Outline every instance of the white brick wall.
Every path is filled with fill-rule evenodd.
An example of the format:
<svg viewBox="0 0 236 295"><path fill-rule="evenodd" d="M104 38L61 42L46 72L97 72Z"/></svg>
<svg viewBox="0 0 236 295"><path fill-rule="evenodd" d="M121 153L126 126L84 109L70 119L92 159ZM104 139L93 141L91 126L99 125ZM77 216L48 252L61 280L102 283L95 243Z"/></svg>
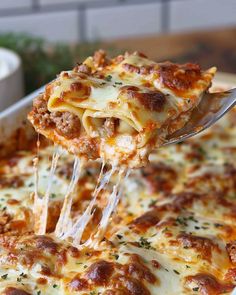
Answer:
<svg viewBox="0 0 236 295"><path fill-rule="evenodd" d="M176 31L196 29L207 27L221 26L232 25L236 25L236 0L180 0L176 1L172 1L170 5L170 31Z"/></svg>
<svg viewBox="0 0 236 295"><path fill-rule="evenodd" d="M79 3L94 2L98 2L101 0L39 0L40 4L42 5L61 4L65 4L66 2L71 3ZM111 1L113 0L109 0Z"/></svg>
<svg viewBox="0 0 236 295"><path fill-rule="evenodd" d="M122 0L126 4L121 4L120 0L38 0L40 11L23 15L22 12L28 12L32 6L33 0L0 0L0 32L26 32L34 35L43 37L51 41L77 42L81 40L80 32L82 31L83 39L93 40L100 39L104 40L125 37L159 33L162 33L162 19L166 16L163 13L163 4L160 0L156 0L156 3L148 3L150 0ZM236 25L236 0L169 0L168 4L169 10L169 18L165 22L170 32L186 30L194 30L209 27L219 26ZM11 12L16 16L11 15L7 16L3 13L4 9L8 9L8 11L16 7L16 11ZM85 10L79 13L78 8L80 3L89 4ZM53 4L59 4L55 6L55 11L49 12L45 11L49 4L50 10L53 10ZM17 9L20 9L21 15L17 15ZM75 4L70 6L71 2ZM83 21L83 25L79 27Z"/></svg>
<svg viewBox="0 0 236 295"><path fill-rule="evenodd" d="M110 39L114 38L148 34L153 33L157 33L161 31L161 3L154 3L156 4L134 5L129 5L110 7L106 8L92 9L87 9L87 35L89 40L100 39Z"/></svg>
<svg viewBox="0 0 236 295"><path fill-rule="evenodd" d="M0 0L0 9L14 8L29 7L32 5L32 1L30 0Z"/></svg>
<svg viewBox="0 0 236 295"><path fill-rule="evenodd" d="M70 12L42 13L37 14L17 16L5 17L0 17L0 32L26 32L31 34L37 36L43 37L51 41L55 41L76 42L78 39L79 32L78 28L77 11Z"/></svg>

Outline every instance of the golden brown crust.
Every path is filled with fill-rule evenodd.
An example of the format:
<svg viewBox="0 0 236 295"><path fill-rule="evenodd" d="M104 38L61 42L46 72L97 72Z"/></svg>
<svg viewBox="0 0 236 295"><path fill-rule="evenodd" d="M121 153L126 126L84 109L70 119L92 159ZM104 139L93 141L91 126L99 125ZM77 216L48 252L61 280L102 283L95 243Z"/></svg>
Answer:
<svg viewBox="0 0 236 295"><path fill-rule="evenodd" d="M202 259L205 259L211 261L213 248L214 249L216 249L220 254L220 250L217 245L215 245L213 241L210 239L203 237L195 236L191 234L184 233L178 235L177 240L178 241L182 244L183 248L188 249L192 248L196 250L198 252Z"/></svg>
<svg viewBox="0 0 236 295"><path fill-rule="evenodd" d="M189 283L194 283L198 286L192 290L198 292L203 295L217 295L225 293L230 292L232 291L234 287L233 285L229 283L225 283L225 284L218 281L215 277L208 274L201 273L196 275L187 277L186 280Z"/></svg>
<svg viewBox="0 0 236 295"><path fill-rule="evenodd" d="M173 64L172 62L161 63L157 72L159 74L163 84L174 91L181 95L183 95L186 90L193 88L195 83L198 81L201 76L201 73L200 66L196 64L189 63L182 65Z"/></svg>
<svg viewBox="0 0 236 295"><path fill-rule="evenodd" d="M27 292L22 289L19 289L11 287L7 287L4 291L3 295L31 295L31 294Z"/></svg>
<svg viewBox="0 0 236 295"><path fill-rule="evenodd" d="M121 87L121 95L127 94L128 99L137 99L143 107L151 111L159 112L162 111L164 106L166 102L166 97L161 91L155 90L152 91L150 90L146 92L142 92L138 87L134 86L125 86Z"/></svg>

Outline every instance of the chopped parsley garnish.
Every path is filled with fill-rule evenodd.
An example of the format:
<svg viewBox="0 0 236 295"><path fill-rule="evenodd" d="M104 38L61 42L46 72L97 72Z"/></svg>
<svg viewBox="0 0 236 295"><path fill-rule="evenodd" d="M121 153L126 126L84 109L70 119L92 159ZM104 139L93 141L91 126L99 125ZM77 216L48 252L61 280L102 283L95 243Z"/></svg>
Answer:
<svg viewBox="0 0 236 295"><path fill-rule="evenodd" d="M188 220L190 220L196 223L198 223L198 220L195 219L194 216L190 215L188 218Z"/></svg>
<svg viewBox="0 0 236 295"><path fill-rule="evenodd" d="M178 275L180 275L180 273L176 270L174 269L173 271Z"/></svg>
<svg viewBox="0 0 236 295"><path fill-rule="evenodd" d="M149 207L151 207L155 205L157 201L158 200L151 200L149 204Z"/></svg>
<svg viewBox="0 0 236 295"><path fill-rule="evenodd" d="M168 231L169 230L166 226L162 231L162 233L164 233Z"/></svg>
<svg viewBox="0 0 236 295"><path fill-rule="evenodd" d="M144 237L140 237L139 244L140 247L147 249L153 249L153 247L151 247L151 243L145 238Z"/></svg>
<svg viewBox="0 0 236 295"><path fill-rule="evenodd" d="M39 291L41 290L37 291L37 295L41 295L41 291Z"/></svg>
<svg viewBox="0 0 236 295"><path fill-rule="evenodd" d="M50 195L51 198L56 198L56 194L55 193L51 193L51 197Z"/></svg>
<svg viewBox="0 0 236 295"><path fill-rule="evenodd" d="M180 224L181 225L187 226L187 224L185 218L177 217L176 220L176 222Z"/></svg>
<svg viewBox="0 0 236 295"><path fill-rule="evenodd" d="M117 261L119 259L119 255L117 254L112 254L112 255Z"/></svg>
<svg viewBox="0 0 236 295"><path fill-rule="evenodd" d="M8 276L8 274L5 274L0 277L5 280L6 280Z"/></svg>
<svg viewBox="0 0 236 295"><path fill-rule="evenodd" d="M216 228L221 227L223 227L223 225L218 223L215 223L214 225Z"/></svg>
<svg viewBox="0 0 236 295"><path fill-rule="evenodd" d="M53 284L53 288L57 288L58 286L59 285Z"/></svg>
<svg viewBox="0 0 236 295"><path fill-rule="evenodd" d="M105 80L109 82L112 80L112 76L110 75L109 75L105 77Z"/></svg>
<svg viewBox="0 0 236 295"><path fill-rule="evenodd" d="M117 234L118 239L122 239L124 237L121 235Z"/></svg>
<svg viewBox="0 0 236 295"><path fill-rule="evenodd" d="M199 287L195 287L191 290L196 291L200 290L199 289Z"/></svg>
<svg viewBox="0 0 236 295"><path fill-rule="evenodd" d="M120 85L124 84L121 82L115 82L115 84Z"/></svg>
<svg viewBox="0 0 236 295"><path fill-rule="evenodd" d="M202 223L205 225L211 225L207 222Z"/></svg>
<svg viewBox="0 0 236 295"><path fill-rule="evenodd" d="M28 187L31 187L35 184L32 182L30 183L29 183Z"/></svg>
<svg viewBox="0 0 236 295"><path fill-rule="evenodd" d="M206 155L206 151L201 147L198 147L198 151L201 155L205 156Z"/></svg>
<svg viewBox="0 0 236 295"><path fill-rule="evenodd" d="M20 276L24 278L27 278L27 274L21 273Z"/></svg>

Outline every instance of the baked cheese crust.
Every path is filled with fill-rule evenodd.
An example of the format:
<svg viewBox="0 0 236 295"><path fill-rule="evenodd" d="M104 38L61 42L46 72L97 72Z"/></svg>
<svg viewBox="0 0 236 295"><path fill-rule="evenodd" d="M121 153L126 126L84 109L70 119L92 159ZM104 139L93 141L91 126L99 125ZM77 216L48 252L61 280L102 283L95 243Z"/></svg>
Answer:
<svg viewBox="0 0 236 295"><path fill-rule="evenodd" d="M73 156L64 153L59 160L50 197L47 231L45 236L36 236L33 232L33 170L32 161L36 150L18 152L6 158L1 159L0 168L0 293L7 295L36 295L71 294L92 295L96 294L115 295L164 295L196 294L207 295L230 294L236 284L236 157L236 109L232 111L218 123L197 137L180 144L163 148L151 155L151 163L146 167L132 172L125 185L119 205L110 223L103 242L96 249L86 248L80 249L71 245L70 241L62 241L56 238L53 233L72 172ZM72 219L84 212L96 184L95 176L99 174L100 164L93 162L84 168L74 196L72 211ZM45 194L50 163L47 158L51 157L53 148L49 146L40 149L39 174L39 192ZM95 229L101 217L101 211L107 201L107 191L101 191L95 206L96 211L81 240L86 240ZM113 176L112 183L116 183L116 176Z"/></svg>

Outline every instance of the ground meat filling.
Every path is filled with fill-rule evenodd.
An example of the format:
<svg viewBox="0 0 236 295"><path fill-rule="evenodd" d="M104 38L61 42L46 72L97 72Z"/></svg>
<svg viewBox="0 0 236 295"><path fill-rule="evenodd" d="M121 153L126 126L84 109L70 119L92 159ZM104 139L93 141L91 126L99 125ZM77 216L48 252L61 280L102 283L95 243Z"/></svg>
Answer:
<svg viewBox="0 0 236 295"><path fill-rule="evenodd" d="M47 108L47 103L43 98L43 96L38 96L38 98L33 101L33 116L34 122L36 125L40 125L41 128L46 129L50 127L53 127L54 124L52 120L51 121L50 113Z"/></svg>
<svg viewBox="0 0 236 295"><path fill-rule="evenodd" d="M75 115L69 112L52 112L50 113L47 108L47 103L43 96L39 96L34 102L33 107L33 115L34 121L36 125L40 125L40 127L44 129L51 128L56 128L57 132L65 137L65 138L70 139L77 137L79 136L81 126L79 118Z"/></svg>
<svg viewBox="0 0 236 295"><path fill-rule="evenodd" d="M73 138L78 137L78 136L80 132L80 122L79 118L75 115L71 113L67 112L52 112L50 115L51 118L54 123L55 123L58 133L62 134L65 137L70 139Z"/></svg>

